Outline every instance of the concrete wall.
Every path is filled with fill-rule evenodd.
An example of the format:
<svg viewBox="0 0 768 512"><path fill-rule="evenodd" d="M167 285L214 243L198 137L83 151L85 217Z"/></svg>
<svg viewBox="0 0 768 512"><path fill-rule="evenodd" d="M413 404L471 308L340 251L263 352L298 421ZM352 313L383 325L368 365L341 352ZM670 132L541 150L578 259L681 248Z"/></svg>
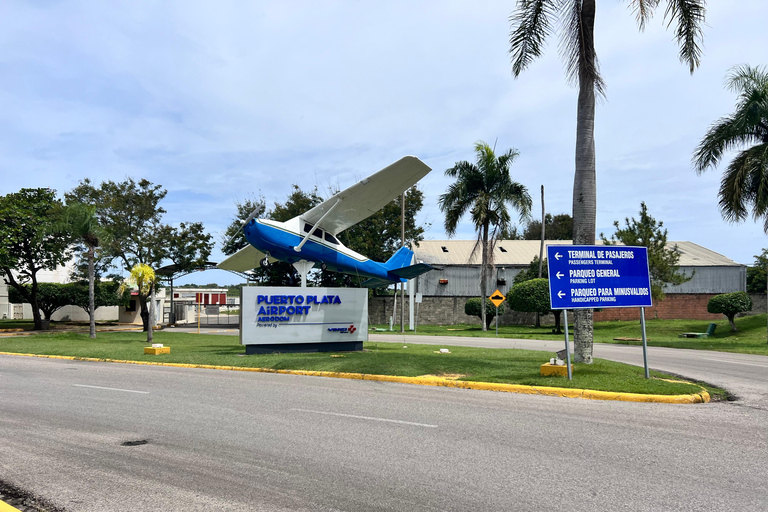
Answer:
<svg viewBox="0 0 768 512"><path fill-rule="evenodd" d="M62 321L89 322L89 315L80 307L69 305L57 310L52 316L52 322ZM97 322L102 321L116 321L118 318L118 306L104 306L96 309L95 314L95 319ZM33 319L32 308L30 304L24 302L23 306L23 319L29 320ZM40 316L44 316L42 312Z"/></svg>

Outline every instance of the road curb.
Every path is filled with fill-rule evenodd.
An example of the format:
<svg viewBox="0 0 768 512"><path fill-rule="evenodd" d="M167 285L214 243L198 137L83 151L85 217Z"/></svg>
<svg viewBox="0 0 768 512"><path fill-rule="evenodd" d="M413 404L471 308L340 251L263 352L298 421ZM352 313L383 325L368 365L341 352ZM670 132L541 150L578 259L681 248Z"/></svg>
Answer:
<svg viewBox="0 0 768 512"><path fill-rule="evenodd" d="M550 387L454 380L437 377L410 377L321 371L291 370L194 364L122 360L83 357L1 352L0 355L6 355L95 362L104 362L141 365L208 369L296 375L401 383L455 388L554 396L585 399L659 403L680 404L706 403L710 401L710 396L706 390L694 394L684 395L659 395L600 391L596 390Z"/></svg>

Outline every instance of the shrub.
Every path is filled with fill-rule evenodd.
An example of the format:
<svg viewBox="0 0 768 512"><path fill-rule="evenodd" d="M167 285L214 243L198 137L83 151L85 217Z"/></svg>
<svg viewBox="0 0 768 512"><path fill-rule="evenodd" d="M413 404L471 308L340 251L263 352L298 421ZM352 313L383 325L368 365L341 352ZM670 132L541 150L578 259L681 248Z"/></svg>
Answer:
<svg viewBox="0 0 768 512"><path fill-rule="evenodd" d="M735 315L742 312L750 311L752 308L752 302L748 294L744 292L735 292L717 295L711 298L708 303L707 312L715 314L722 313L727 317L730 323L732 332L738 331L734 321Z"/></svg>
<svg viewBox="0 0 768 512"><path fill-rule="evenodd" d="M464 310L466 315L475 316L482 319L481 302L481 298L471 298L466 301ZM492 321L496 314L496 306L492 303L490 299L486 299L486 328L490 327ZM498 312L500 316L505 312L505 304L502 303L498 308Z"/></svg>
<svg viewBox="0 0 768 512"><path fill-rule="evenodd" d="M536 278L516 284L513 286L508 295L509 306L512 310L524 312L533 312L545 314L551 311L555 314L555 331L560 333L560 310L551 310L548 279L544 278Z"/></svg>

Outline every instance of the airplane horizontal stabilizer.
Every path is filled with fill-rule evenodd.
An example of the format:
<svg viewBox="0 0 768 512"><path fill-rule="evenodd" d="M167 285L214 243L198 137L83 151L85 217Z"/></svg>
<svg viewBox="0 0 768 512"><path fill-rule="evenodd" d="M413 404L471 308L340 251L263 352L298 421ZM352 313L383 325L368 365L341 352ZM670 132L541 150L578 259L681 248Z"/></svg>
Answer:
<svg viewBox="0 0 768 512"><path fill-rule="evenodd" d="M375 277L377 278L370 278L362 282L360 286L367 288L376 288L383 287L391 285L395 281Z"/></svg>
<svg viewBox="0 0 768 512"><path fill-rule="evenodd" d="M429 271L435 269L431 265L425 263L421 263L413 265L389 271L393 274L401 278L408 279L412 279L416 277Z"/></svg>

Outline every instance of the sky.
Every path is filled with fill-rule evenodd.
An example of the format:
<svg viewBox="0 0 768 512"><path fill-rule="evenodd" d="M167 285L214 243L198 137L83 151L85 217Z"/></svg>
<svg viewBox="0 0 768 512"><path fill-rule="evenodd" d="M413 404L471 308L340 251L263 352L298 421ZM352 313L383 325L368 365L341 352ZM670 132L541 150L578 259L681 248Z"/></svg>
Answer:
<svg viewBox="0 0 768 512"><path fill-rule="evenodd" d="M487 141L499 153L515 147L520 154L511 168L512 178L526 186L533 198L535 215L541 215L540 186L544 186L547 212L571 214L577 92L565 78L556 35L549 38L545 53L515 80L508 51L512 0L471 2L447 0L354 2L329 0L235 1L109 1L5 0L0 8L0 195L32 187L51 187L61 195L86 178L99 182L144 178L167 189L165 223L202 222L217 243L210 259L221 262L221 235L235 215L235 202L262 197L269 207L286 199L294 183L306 190L348 187L405 155L416 155L433 169L419 184L426 201L418 221L426 227L425 239L447 240L437 200L451 182L443 173L460 160L474 161L474 142ZM626 1L598 0L595 43L608 97L597 105L595 129L597 160L597 235L614 233L613 221L639 216L641 200L668 231L668 240L691 241L747 265L768 243L760 222L726 223L719 212L717 194L724 165L697 177L690 156L712 123L733 111L736 96L724 87L725 75L737 64L768 65L768 1L708 2L701 65L693 74L679 60L673 29L664 22L665 1L642 33ZM184 277L183 282L233 284L241 280L222 270ZM461 223L455 239L476 238L468 217Z"/></svg>

